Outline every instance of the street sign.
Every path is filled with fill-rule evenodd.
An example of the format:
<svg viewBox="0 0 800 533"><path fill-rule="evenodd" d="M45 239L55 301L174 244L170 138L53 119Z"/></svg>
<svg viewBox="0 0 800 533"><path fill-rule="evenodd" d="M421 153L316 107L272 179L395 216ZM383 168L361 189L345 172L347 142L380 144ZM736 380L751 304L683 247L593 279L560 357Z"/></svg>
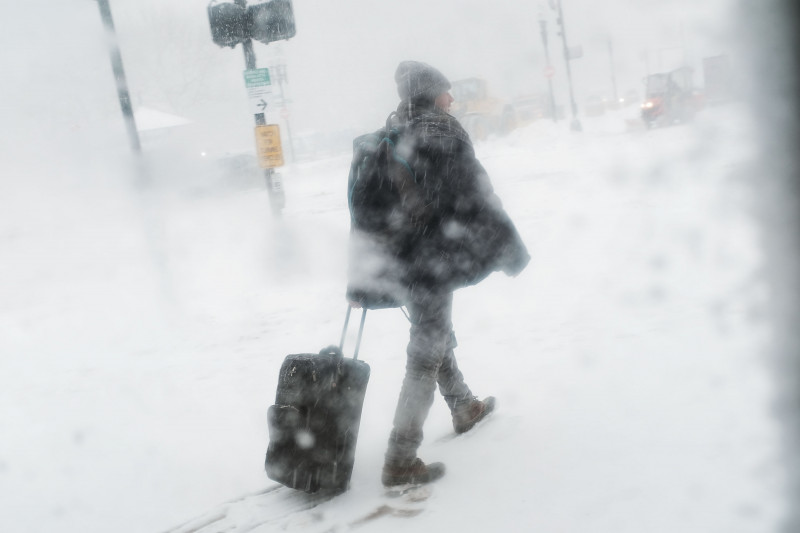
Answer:
<svg viewBox="0 0 800 533"><path fill-rule="evenodd" d="M251 108L254 114L262 114L266 112L267 108L270 104L269 98L272 93L272 87L268 68L261 68L259 69L249 69L244 71L244 77Z"/></svg>
<svg viewBox="0 0 800 533"><path fill-rule="evenodd" d="M555 70L553 66L549 65L544 68L544 69L543 73L546 78L551 78L555 75Z"/></svg>
<svg viewBox="0 0 800 533"><path fill-rule="evenodd" d="M279 125L271 125L259 125L255 127L255 133L257 154L261 168L274 168L284 165L280 136Z"/></svg>

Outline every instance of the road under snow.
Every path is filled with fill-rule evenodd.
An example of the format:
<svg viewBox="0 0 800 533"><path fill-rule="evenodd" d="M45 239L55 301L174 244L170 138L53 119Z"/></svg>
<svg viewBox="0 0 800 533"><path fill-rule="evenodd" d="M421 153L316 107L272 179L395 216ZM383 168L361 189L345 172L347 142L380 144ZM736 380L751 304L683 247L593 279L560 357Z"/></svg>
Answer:
<svg viewBox="0 0 800 533"><path fill-rule="evenodd" d="M742 533L774 531L784 508L776 423L771 416L769 295L761 273L760 228L751 211L760 178L750 170L755 148L745 112L734 105L707 110L692 124L651 131L627 131L623 113L585 122L583 134L570 133L566 124L540 122L475 147L534 258L526 271L514 280L497 273L478 286L456 292L454 317L460 365L475 393L498 396L498 412L476 432L454 439L445 405L438 399L428 420L421 458L446 462L449 471L413 518L389 516L363 523L356 521L381 499L379 473L403 370L408 324L399 310L370 312L360 356L372 366L351 491L310 511L296 512L298 497L263 495L235 508L227 523L241 531L348 531L354 523L363 531L504 531L651 533ZM153 167L154 188L138 192L115 161L85 160L78 155L12 169L16 179L0 199L0 496L0 531L158 533L204 513L223 501L274 486L262 470L267 440L266 409L273 402L279 364L287 353L312 352L338 340L345 309L347 156L294 166L284 172L288 206L281 220L270 216L264 187L196 180L179 168Z"/></svg>

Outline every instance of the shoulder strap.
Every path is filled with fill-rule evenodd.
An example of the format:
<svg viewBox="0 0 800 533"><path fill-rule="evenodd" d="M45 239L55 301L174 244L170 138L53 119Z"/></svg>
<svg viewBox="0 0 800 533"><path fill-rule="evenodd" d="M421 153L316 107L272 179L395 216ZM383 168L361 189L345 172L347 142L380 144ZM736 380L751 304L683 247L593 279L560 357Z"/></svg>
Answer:
<svg viewBox="0 0 800 533"><path fill-rule="evenodd" d="M385 127L387 132L393 129L397 129L400 124L399 116L396 111L392 111L388 116L386 120Z"/></svg>

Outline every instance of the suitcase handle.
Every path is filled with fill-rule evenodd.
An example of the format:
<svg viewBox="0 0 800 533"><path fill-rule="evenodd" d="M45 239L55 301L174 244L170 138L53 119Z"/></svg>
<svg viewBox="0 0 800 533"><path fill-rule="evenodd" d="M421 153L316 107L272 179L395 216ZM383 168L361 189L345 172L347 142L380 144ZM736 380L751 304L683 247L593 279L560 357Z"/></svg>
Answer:
<svg viewBox="0 0 800 533"><path fill-rule="evenodd" d="M354 350L353 359L357 361L366 317L367 309L363 307L356 343ZM344 342L349 323L352 307L348 304L344 325L339 345L339 350L342 351L344 346Z"/></svg>

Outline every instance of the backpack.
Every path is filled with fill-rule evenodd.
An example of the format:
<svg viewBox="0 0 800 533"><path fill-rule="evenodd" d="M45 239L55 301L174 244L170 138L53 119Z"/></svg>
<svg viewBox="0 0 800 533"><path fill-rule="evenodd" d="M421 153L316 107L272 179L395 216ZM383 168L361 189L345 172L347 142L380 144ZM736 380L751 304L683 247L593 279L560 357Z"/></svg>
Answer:
<svg viewBox="0 0 800 533"><path fill-rule="evenodd" d="M353 156L348 181L348 202L353 229L394 239L411 234L426 218L423 192L410 161L413 153L413 144L406 134L407 128L395 120L396 113L391 113L384 128L355 138L353 142Z"/></svg>

